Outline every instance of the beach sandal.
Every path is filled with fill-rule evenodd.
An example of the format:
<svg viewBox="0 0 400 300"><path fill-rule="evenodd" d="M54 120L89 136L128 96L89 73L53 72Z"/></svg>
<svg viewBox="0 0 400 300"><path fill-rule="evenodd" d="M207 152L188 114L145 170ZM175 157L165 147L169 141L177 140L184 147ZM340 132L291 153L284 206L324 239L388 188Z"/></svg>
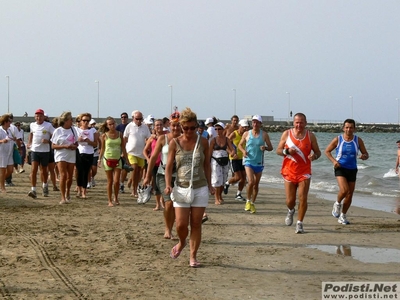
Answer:
<svg viewBox="0 0 400 300"><path fill-rule="evenodd" d="M195 268L197 268L201 266L201 263L196 260L190 260L190 267Z"/></svg>
<svg viewBox="0 0 400 300"><path fill-rule="evenodd" d="M185 248L186 244L185 244L181 250L180 252L179 250L178 252L177 247L179 244L176 244L171 250L170 257L174 259L178 258L179 257L183 249Z"/></svg>
<svg viewBox="0 0 400 300"><path fill-rule="evenodd" d="M207 220L208 222L208 216L207 215L203 217L202 220L202 224L204 224Z"/></svg>

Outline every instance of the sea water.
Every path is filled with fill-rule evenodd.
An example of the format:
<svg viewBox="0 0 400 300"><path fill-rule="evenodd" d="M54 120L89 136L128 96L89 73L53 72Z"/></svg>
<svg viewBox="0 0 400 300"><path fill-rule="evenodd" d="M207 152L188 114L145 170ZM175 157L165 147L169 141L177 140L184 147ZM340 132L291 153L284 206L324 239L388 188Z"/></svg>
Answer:
<svg viewBox="0 0 400 300"><path fill-rule="evenodd" d="M369 154L369 159L364 161L360 159L357 160L358 166L357 180L352 205L372 209L398 213L400 209L400 184L398 175L395 173L395 169L397 154L397 146L396 141L400 139L400 135L395 133L355 133L362 138ZM334 174L333 165L324 154L324 150L334 137L341 133L315 133L322 155L318 160L312 162L312 177L310 189L310 193L314 194L319 198L335 201L338 190L338 186ZM283 193L284 183L280 171L283 157L276 154L276 150L282 133L269 133L270 138L274 148L271 152L265 152L265 166L261 180L261 184L266 187L281 188ZM335 155L335 149L331 154Z"/></svg>

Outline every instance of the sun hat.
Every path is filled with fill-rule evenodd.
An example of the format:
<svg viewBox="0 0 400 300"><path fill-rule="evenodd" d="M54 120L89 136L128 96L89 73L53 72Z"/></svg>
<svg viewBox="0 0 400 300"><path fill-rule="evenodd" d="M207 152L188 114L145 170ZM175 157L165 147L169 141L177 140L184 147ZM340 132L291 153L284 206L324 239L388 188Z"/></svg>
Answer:
<svg viewBox="0 0 400 300"><path fill-rule="evenodd" d="M97 122L93 119L91 119L89 123L89 125L97 124L95 123Z"/></svg>
<svg viewBox="0 0 400 300"><path fill-rule="evenodd" d="M35 112L35 114L43 114L44 116L44 112L43 109L37 109Z"/></svg>
<svg viewBox="0 0 400 300"><path fill-rule="evenodd" d="M199 128L206 128L206 126L204 122L205 121L199 120L198 123Z"/></svg>
<svg viewBox="0 0 400 300"><path fill-rule="evenodd" d="M259 115L254 115L252 118L252 120L256 120L260 122L262 122L262 117Z"/></svg>
<svg viewBox="0 0 400 300"><path fill-rule="evenodd" d="M245 119L243 119L239 121L239 125L243 127L248 127L249 125L247 120Z"/></svg>
<svg viewBox="0 0 400 300"><path fill-rule="evenodd" d="M210 124L208 123L213 123L214 121L214 119L212 118L207 118L205 122L206 125Z"/></svg>
<svg viewBox="0 0 400 300"><path fill-rule="evenodd" d="M221 129L225 129L225 125L221 122L219 122L215 124L214 127L217 126L219 126L223 128Z"/></svg>
<svg viewBox="0 0 400 300"><path fill-rule="evenodd" d="M169 120L172 122L179 122L180 115L179 111L175 111L175 112L171 114Z"/></svg>

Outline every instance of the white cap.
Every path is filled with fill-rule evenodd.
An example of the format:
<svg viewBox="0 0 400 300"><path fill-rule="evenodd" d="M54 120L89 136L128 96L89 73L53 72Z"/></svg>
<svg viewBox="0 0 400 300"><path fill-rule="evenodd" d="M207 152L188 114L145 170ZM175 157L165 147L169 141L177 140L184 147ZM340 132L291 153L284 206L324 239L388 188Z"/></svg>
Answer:
<svg viewBox="0 0 400 300"><path fill-rule="evenodd" d="M223 128L224 129L225 129L225 125L221 122L219 122L215 124L214 127L217 126L219 126Z"/></svg>
<svg viewBox="0 0 400 300"><path fill-rule="evenodd" d="M89 123L89 125L96 124L96 121L93 119L91 119Z"/></svg>
<svg viewBox="0 0 400 300"><path fill-rule="evenodd" d="M144 123L147 124L153 124L153 121L149 118L148 117L144 119Z"/></svg>
<svg viewBox="0 0 400 300"><path fill-rule="evenodd" d="M151 114L147 116L148 121L149 120L153 119L154 121L155 117Z"/></svg>
<svg viewBox="0 0 400 300"><path fill-rule="evenodd" d="M262 117L259 115L254 115L252 118L252 120L256 120L260 122L262 122Z"/></svg>
<svg viewBox="0 0 400 300"><path fill-rule="evenodd" d="M248 127L249 125L247 120L245 119L243 119L239 121L239 125L243 127Z"/></svg>
<svg viewBox="0 0 400 300"><path fill-rule="evenodd" d="M208 123L213 123L214 121L214 119L212 118L207 118L205 122L206 125L210 124Z"/></svg>
<svg viewBox="0 0 400 300"><path fill-rule="evenodd" d="M44 117L48 117L48 114L46 113L44 113Z"/></svg>

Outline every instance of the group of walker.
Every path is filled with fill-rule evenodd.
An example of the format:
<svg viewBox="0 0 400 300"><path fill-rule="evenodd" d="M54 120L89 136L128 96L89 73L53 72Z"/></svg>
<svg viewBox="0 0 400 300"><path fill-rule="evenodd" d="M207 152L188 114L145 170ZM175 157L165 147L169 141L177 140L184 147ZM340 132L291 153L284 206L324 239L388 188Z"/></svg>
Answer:
<svg viewBox="0 0 400 300"><path fill-rule="evenodd" d="M153 177L164 200L165 238L172 239L172 228L175 220L177 234L179 241L172 249L170 254L171 258L177 258L185 247L190 225L190 267L199 267L200 263L197 259L197 253L201 240L201 228L210 194L215 196L215 204L223 204L222 193L227 194L229 186L234 183L239 183L235 199L246 201L245 210L256 214L255 204L258 193L258 188L264 166L264 151L272 151L273 147L267 132L262 130L262 118L258 114L252 117L250 130L246 120L239 121L237 117L227 126L220 122L213 123L211 118L206 120L205 124L198 122L196 115L189 107L180 113L176 112L172 114L168 121L169 128L165 128L154 136L151 142L151 154L144 156L143 152L147 141L153 135L146 124L142 125L143 117L141 111L132 111L132 123L125 123L123 130L117 130L116 121L109 116L101 128L99 164L103 165L107 176L107 193L109 206L119 205L118 193L121 189L120 179L123 161L128 162L133 168L132 180L133 196L137 190L140 180L140 171L147 159L148 171L143 180L143 185L150 185ZM321 154L315 135L305 128L307 124L306 116L302 113L296 113L293 119L293 127L283 132L276 151L283 159L281 172L284 182L288 211L285 220L285 225L292 225L295 211L296 195L298 193L298 218L295 233L304 233L303 221L307 208L307 198L311 180L311 162L317 160ZM360 159L365 160L369 157L362 139L355 135L355 122L351 119L345 119L343 127L343 134L334 138L325 150L325 154L332 163L339 187L337 199L333 206L332 215L337 218L340 224L349 225L346 214L351 204L357 173L357 155L361 151ZM60 127L56 130L49 128L31 128L29 143L37 142L42 146L51 143L55 152L54 156L60 172L61 204L69 203L73 170L76 160L76 149L82 145L96 147L98 133L73 129L71 112L60 115ZM10 144L15 142L9 130L9 115L3 115L0 120L0 171L1 191L5 191L4 180L13 164L10 154L12 150ZM174 191L180 189L185 191L191 188L190 199L181 200L181 195L174 195ZM231 160L234 176L227 181L228 169L225 157L229 154ZM242 197L241 192L247 180L246 199ZM90 121L90 114L80 120L86 124ZM35 112L35 118L41 120L42 111ZM43 159L41 154L31 157L36 161ZM208 131L204 130L204 125L209 125ZM330 153L336 148L336 156ZM209 139L203 138L203 131Z"/></svg>

